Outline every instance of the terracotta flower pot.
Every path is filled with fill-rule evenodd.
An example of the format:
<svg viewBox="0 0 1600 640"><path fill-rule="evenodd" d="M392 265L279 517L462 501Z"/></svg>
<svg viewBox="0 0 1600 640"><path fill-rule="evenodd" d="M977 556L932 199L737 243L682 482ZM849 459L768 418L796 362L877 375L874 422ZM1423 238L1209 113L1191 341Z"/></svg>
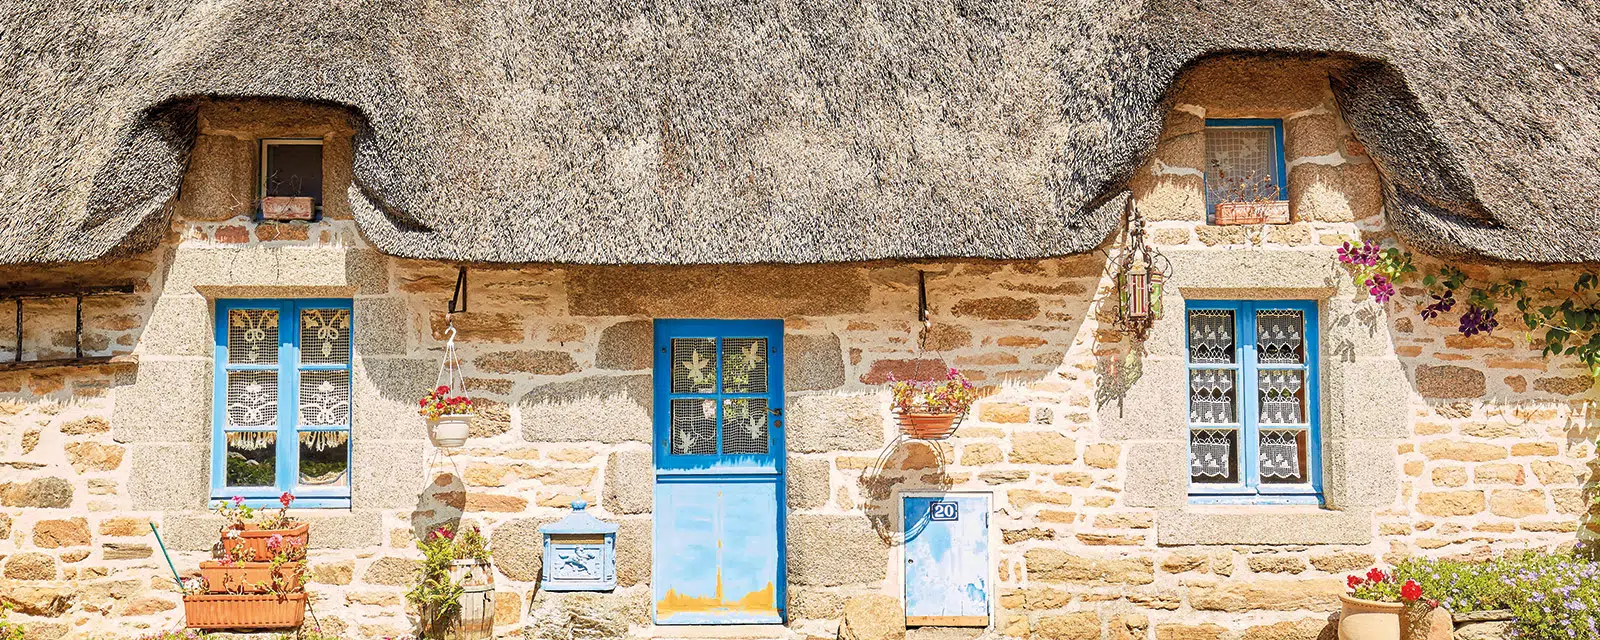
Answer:
<svg viewBox="0 0 1600 640"><path fill-rule="evenodd" d="M301 583L302 568L300 563L292 562L281 564L275 572L270 562L238 562L227 565L213 561L200 563L200 571L210 593L261 593L266 590L256 585L272 585L274 572L278 576L281 584L281 590L297 590Z"/></svg>
<svg viewBox="0 0 1600 640"><path fill-rule="evenodd" d="M314 218L315 208L313 198L305 197L272 196L263 198L261 202L262 215L265 220L279 221L294 220L310 220Z"/></svg>
<svg viewBox="0 0 1600 640"><path fill-rule="evenodd" d="M951 436L959 425L962 414L950 413L924 413L900 411L896 413L896 420L900 430L903 434L911 438L925 440L942 440Z"/></svg>
<svg viewBox="0 0 1600 640"><path fill-rule="evenodd" d="M288 594L235 595L227 594L184 595L186 626L190 628L207 629L250 629L293 628L301 626L304 620L307 596L304 592Z"/></svg>
<svg viewBox="0 0 1600 640"><path fill-rule="evenodd" d="M1338 635L1341 640L1401 640L1403 604L1398 603L1381 602L1358 599L1341 594L1342 613L1338 625Z"/></svg>
<svg viewBox="0 0 1600 640"><path fill-rule="evenodd" d="M1224 202L1216 204L1213 218L1215 224L1220 226L1258 224L1286 224L1290 222L1289 203L1286 199L1277 201L1251 202Z"/></svg>
<svg viewBox="0 0 1600 640"><path fill-rule="evenodd" d="M430 431L430 438L437 448L455 448L463 446L467 441L470 431L470 424L474 414L451 414L438 417L429 421Z"/></svg>
<svg viewBox="0 0 1600 640"><path fill-rule="evenodd" d="M223 533L222 542L225 551L232 556L238 557L238 548L246 547L255 552L251 559L263 561L270 559L274 553L266 545L273 535L281 535L285 543L303 546L308 545L309 533L309 526L306 522L289 529L273 530L259 529L256 525L246 524L239 528L230 528ZM236 530L238 535L232 535Z"/></svg>

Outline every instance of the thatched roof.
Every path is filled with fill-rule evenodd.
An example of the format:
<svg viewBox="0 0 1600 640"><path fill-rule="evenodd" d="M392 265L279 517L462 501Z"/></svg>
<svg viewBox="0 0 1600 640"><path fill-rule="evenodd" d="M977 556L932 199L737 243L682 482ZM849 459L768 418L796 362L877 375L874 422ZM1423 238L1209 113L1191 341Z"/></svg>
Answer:
<svg viewBox="0 0 1600 640"><path fill-rule="evenodd" d="M748 2L483 0L478 2L98 1L5 2L0 33L0 195L0 263L75 261L148 248L163 230L195 134L192 99L205 96L276 97L344 105L357 117L352 206L365 235L382 250L400 256L495 262L655 263L810 262L933 256L1033 257L1081 252L1099 245L1117 224L1115 198L1155 143L1175 80L1194 62L1223 52L1333 57L1335 91L1351 127L1382 168L1390 220L1410 242L1437 253L1535 261L1600 260L1600 10L1592 2L1427 0L1399 3L1310 0L1084 0L1080 2L933 0L755 0Z"/></svg>

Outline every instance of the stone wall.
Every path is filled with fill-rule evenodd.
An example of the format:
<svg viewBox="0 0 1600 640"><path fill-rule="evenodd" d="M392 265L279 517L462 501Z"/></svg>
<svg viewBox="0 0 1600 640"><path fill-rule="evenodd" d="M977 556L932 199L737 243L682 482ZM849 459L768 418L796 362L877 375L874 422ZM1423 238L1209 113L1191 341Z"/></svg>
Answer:
<svg viewBox="0 0 1600 640"><path fill-rule="evenodd" d="M1127 338L1106 328L1104 254L1025 262L946 261L812 266L472 268L468 312L455 318L470 391L485 407L464 450L432 449L412 403L435 379L455 267L383 257L368 248L334 194L319 224L253 224L229 206L251 200L250 141L259 136L323 135L334 150L349 142L336 114L248 103L211 105L170 236L158 251L117 265L88 265L50 274L65 282L124 275L140 282L137 293L96 303L88 323L94 354L135 353L137 365L1 375L0 595L39 638L133 635L178 624L182 607L147 525L156 522L180 570L193 570L213 541L218 521L208 514L213 305L219 297L345 296L355 300L356 408L352 510L312 512L311 591L322 626L355 637L384 637L410 629L402 598L416 566L415 537L436 522L472 521L490 532L497 570L497 630L541 638L651 636L651 319L666 316L785 319L790 635L832 636L848 603L900 597L900 557L891 543L896 492L946 489L994 493L997 633L1009 637L1154 640L1319 637L1348 572L1415 554L1460 555L1572 542L1585 516L1594 425L1588 379L1568 362L1542 360L1509 323L1493 336L1462 339L1447 324L1416 319L1421 291L1407 291L1385 307L1358 298L1331 249L1347 239L1386 238L1376 168L1340 121L1324 76L1313 66L1266 72L1198 68L1177 98L1166 134L1133 185L1157 242L1177 269L1166 308L1133 377ZM1329 507L1195 507L1186 503L1182 359L1185 298L1313 298L1321 307L1325 492ZM1206 226L1200 180L1205 116L1285 117L1294 224L1267 228ZM619 523L619 590L610 594L555 595L537 591L538 525L563 516L573 498L589 500L598 516ZM907 444L878 459L893 435L882 381L948 363L985 386L985 397L953 440ZM917 271L926 271L934 327L926 354L916 348ZM62 314L25 329L26 342L59 349ZM327 153L328 194L349 188L347 154ZM1471 267L1553 283L1576 271ZM9 270L0 279L35 283L37 271ZM893 618L893 607L851 607Z"/></svg>

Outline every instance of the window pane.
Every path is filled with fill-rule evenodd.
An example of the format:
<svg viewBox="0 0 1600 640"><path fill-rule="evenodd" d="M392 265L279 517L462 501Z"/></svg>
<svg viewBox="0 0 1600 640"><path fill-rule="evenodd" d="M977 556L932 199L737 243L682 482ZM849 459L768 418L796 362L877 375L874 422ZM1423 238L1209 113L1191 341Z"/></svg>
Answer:
<svg viewBox="0 0 1600 640"><path fill-rule="evenodd" d="M349 482L348 472L349 442L348 431L321 431L319 432L300 432L299 437L299 463L298 484L302 486L348 486Z"/></svg>
<svg viewBox="0 0 1600 640"><path fill-rule="evenodd" d="M226 437L227 447L225 464L227 485L231 487L269 487L275 485L277 433L270 431L229 432Z"/></svg>
<svg viewBox="0 0 1600 640"><path fill-rule="evenodd" d="M277 422L278 394L278 371L227 371L226 415L229 427L245 427L274 426Z"/></svg>
<svg viewBox="0 0 1600 640"><path fill-rule="evenodd" d="M1277 192L1276 182L1277 160L1276 135L1274 127L1208 127L1205 131L1206 158L1205 177L1206 194L1208 209L1221 202L1283 199Z"/></svg>
<svg viewBox="0 0 1600 640"><path fill-rule="evenodd" d="M300 424L306 426L337 426L350 424L350 372L345 370L333 371L301 371L299 406Z"/></svg>
<svg viewBox="0 0 1600 640"><path fill-rule="evenodd" d="M716 392L715 340L707 338L676 338L672 341L672 393L712 393Z"/></svg>
<svg viewBox="0 0 1600 640"><path fill-rule="evenodd" d="M765 393L767 389L767 340L762 338L729 338L723 340L723 391L729 393Z"/></svg>
<svg viewBox="0 0 1600 640"><path fill-rule="evenodd" d="M680 399L671 401L671 434L670 451L676 455L713 455L717 453L716 433L717 417L717 401L713 399Z"/></svg>
<svg viewBox="0 0 1600 640"><path fill-rule="evenodd" d="M768 404L765 398L740 398L723 400L722 437L724 454L766 454L768 450Z"/></svg>
<svg viewBox="0 0 1600 640"><path fill-rule="evenodd" d="M312 197L315 205L322 205L322 144L299 144L267 143L265 147L265 196Z"/></svg>
<svg viewBox="0 0 1600 640"><path fill-rule="evenodd" d="M1194 424L1232 424L1238 422L1236 407L1235 370L1195 370L1190 372L1190 422Z"/></svg>
<svg viewBox="0 0 1600 640"><path fill-rule="evenodd" d="M1306 482L1304 471L1307 467L1307 431L1298 429L1272 429L1260 431L1259 459L1261 483L1302 484Z"/></svg>
<svg viewBox="0 0 1600 640"><path fill-rule="evenodd" d="M1237 446L1238 440L1236 430L1192 430L1190 447L1191 463L1191 483L1226 484L1238 483Z"/></svg>
<svg viewBox="0 0 1600 640"><path fill-rule="evenodd" d="M1189 348L1190 362L1198 364L1234 364L1236 333L1235 322L1235 313L1231 310L1190 310L1189 315Z"/></svg>
<svg viewBox="0 0 1600 640"><path fill-rule="evenodd" d="M279 334L278 325L278 311L269 309L231 309L228 316L228 364L276 364L278 360Z"/></svg>
<svg viewBox="0 0 1600 640"><path fill-rule="evenodd" d="M313 364L344 364L350 362L350 311L345 309L304 309L301 313L301 335L300 354L302 363Z"/></svg>
<svg viewBox="0 0 1600 640"><path fill-rule="evenodd" d="M1301 364L1305 363L1304 350L1304 334L1305 322L1303 312L1298 310L1259 310L1257 314L1257 354L1258 362L1268 364Z"/></svg>
<svg viewBox="0 0 1600 640"><path fill-rule="evenodd" d="M1304 370L1260 370L1258 374L1259 415L1257 420L1263 424L1302 424L1306 422L1304 411L1305 385Z"/></svg>

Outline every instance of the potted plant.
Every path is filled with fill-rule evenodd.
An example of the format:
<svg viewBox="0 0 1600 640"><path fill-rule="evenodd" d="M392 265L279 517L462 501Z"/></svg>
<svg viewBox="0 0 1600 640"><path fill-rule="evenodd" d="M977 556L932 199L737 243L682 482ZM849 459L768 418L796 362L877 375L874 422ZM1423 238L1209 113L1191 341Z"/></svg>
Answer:
<svg viewBox="0 0 1600 640"><path fill-rule="evenodd" d="M470 432L470 424L475 412L471 399L460 395L450 396L451 387L442 384L419 400L419 414L428 418L430 429L430 438L436 446L443 448L454 448L464 445Z"/></svg>
<svg viewBox="0 0 1600 640"><path fill-rule="evenodd" d="M939 440L950 437L977 397L976 388L956 368L949 368L943 380L907 381L890 378L890 387L893 397L893 409L899 429L908 437L926 440Z"/></svg>
<svg viewBox="0 0 1600 640"><path fill-rule="evenodd" d="M407 600L414 605L419 613L420 636L424 638L452 638L466 640L491 637L493 629L493 578L486 541L475 526L469 526L458 531L448 526L433 529L417 546L424 554L423 568L417 583L407 595Z"/></svg>
<svg viewBox="0 0 1600 640"><path fill-rule="evenodd" d="M279 498L281 507L275 514L247 506L243 497L236 496L230 501L220 501L213 510L228 521L221 529L223 553L236 560L253 561L260 558L272 558L277 551L268 547L268 542L276 535L286 543L305 548L309 538L309 524L293 519L287 512L295 497L286 491ZM258 522L258 516L263 518Z"/></svg>
<svg viewBox="0 0 1600 640"><path fill-rule="evenodd" d="M282 592L300 588L306 549L302 543L286 539L280 534L275 534L267 540L266 545L273 553L269 561L255 562L252 548L243 544L237 547L244 557L236 558L225 551L219 560L202 562L200 566L201 578L213 589L227 593L266 593L276 586Z"/></svg>
<svg viewBox="0 0 1600 640"><path fill-rule="evenodd" d="M1437 600L1424 599L1424 590L1416 581L1408 579L1403 582L1378 568L1373 568L1363 576L1352 575L1347 578L1350 594L1341 594L1342 613L1339 622L1338 631L1340 640L1432 640L1438 631L1442 631L1445 640L1450 637L1451 624L1433 625L1431 615L1438 604ZM1440 625L1443 629L1432 629Z"/></svg>
<svg viewBox="0 0 1600 640"><path fill-rule="evenodd" d="M204 576L185 582L183 586L186 627L201 629L251 629L296 628L302 625L307 601L298 569L287 573L278 571L290 564L289 557L302 557L295 565L303 563L303 547L288 547L279 541L280 552L269 565L266 581L253 584L233 583L226 586L209 583Z"/></svg>
<svg viewBox="0 0 1600 640"><path fill-rule="evenodd" d="M1215 225L1286 224L1290 222L1289 202L1281 198L1280 189L1271 175L1258 175L1253 171L1240 176L1230 176L1221 168L1220 163L1213 161L1212 165L1217 175L1215 182L1207 181L1207 201L1215 204L1213 221Z"/></svg>

